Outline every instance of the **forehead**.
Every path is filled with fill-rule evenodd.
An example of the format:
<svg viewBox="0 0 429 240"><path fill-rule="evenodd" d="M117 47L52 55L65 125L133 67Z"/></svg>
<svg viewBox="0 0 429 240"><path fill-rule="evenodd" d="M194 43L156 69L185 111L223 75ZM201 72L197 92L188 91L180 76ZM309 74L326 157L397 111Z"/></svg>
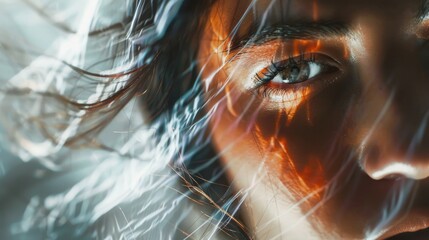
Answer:
<svg viewBox="0 0 429 240"><path fill-rule="evenodd" d="M220 41L229 38L240 39L252 32L254 32L266 27L288 24L297 25L295 24L316 22L329 23L339 23L350 26L350 30L360 31L363 25L365 28L384 29L387 31L395 32L399 29L405 29L417 22L423 18L427 18L428 0L242 0L238 1L224 0L217 0L214 5L209 18L211 22L209 25L210 31L215 31Z"/></svg>
<svg viewBox="0 0 429 240"><path fill-rule="evenodd" d="M425 0L243 0L237 1L223 0L219 0L216 5L218 8L221 7L227 18L233 18L236 22L241 19L243 15L252 15L255 19L264 20L279 19L285 21L308 21L351 20L364 14L375 14L379 16L388 16L392 18L398 14L402 15L406 14L415 16L424 11L427 4Z"/></svg>

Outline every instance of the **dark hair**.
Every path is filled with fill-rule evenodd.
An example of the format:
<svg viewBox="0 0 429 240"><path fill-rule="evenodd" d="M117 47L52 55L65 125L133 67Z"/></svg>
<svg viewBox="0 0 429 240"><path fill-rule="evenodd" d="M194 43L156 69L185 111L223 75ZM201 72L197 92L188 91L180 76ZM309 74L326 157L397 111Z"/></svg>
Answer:
<svg viewBox="0 0 429 240"><path fill-rule="evenodd" d="M145 111L146 117L151 123L159 118L167 118L172 115L172 111L180 111L200 92L200 88L198 79L199 71L196 58L198 53L200 38L206 22L209 9L215 0L203 1L196 0L194 1L184 1L171 23L161 38L149 43L144 42L136 46L135 54L148 54L152 56L151 63L136 69L127 85L101 104L106 106L111 101L117 101L117 99L128 99L130 95L139 95L140 101ZM214 217L218 223L219 230L236 239L250 239L244 226L241 222L238 210L240 199L232 199L233 189L226 179L223 168L217 160L217 155L210 143L203 148L191 154L182 152L182 154L189 156L184 165L172 163L176 172L180 174L184 184L191 193L193 199L208 210L207 215ZM134 6L137 14L134 19L138 23L133 30L136 33L152 24L160 7L165 7L166 1L155 1L150 7L147 1L142 2L138 1ZM189 149L193 150L192 146L184 146L185 151ZM189 140L189 145L195 144L195 140ZM159 131L165 131L161 123ZM200 165L206 165L203 169Z"/></svg>
<svg viewBox="0 0 429 240"><path fill-rule="evenodd" d="M157 51L150 67L140 72L143 82L142 88L145 92L140 98L145 109L153 119L165 114L170 115L173 110L180 111L192 97L183 97L189 94L198 94L201 90L200 86L198 65L196 59L203 30L208 16L208 11L215 0L197 1L185 1L171 25L162 39L153 46ZM189 189L193 193L193 198L205 206L211 206L212 211L205 214L215 217L220 222L219 229L234 239L251 239L240 219L239 205L240 199L231 199L235 192L226 179L223 166L215 159L219 158L210 143L203 148L193 153L187 161L185 166L179 165L175 166ZM189 146L195 144L196 140L190 140ZM184 147L193 151L195 146ZM198 116L194 121L199 121ZM190 92L193 87L194 91Z"/></svg>
<svg viewBox="0 0 429 240"><path fill-rule="evenodd" d="M170 115L173 110L179 111L201 91L198 65L196 60L202 33L204 29L210 7L216 1L212 0L196 1L184 1L176 16L162 38L149 47L155 50L153 61L149 66L142 69L135 74L139 76L135 81L142 81L141 88L143 92L140 98L144 108L152 120L161 116ZM193 194L193 198L205 206L211 206L212 211L205 214L215 217L219 223L219 229L234 239L251 239L241 220L239 209L241 198L233 199L234 191L226 179L223 166L215 159L219 158L210 143L192 154L186 153L181 154L190 156L184 165L175 165L176 171L180 174L186 185ZM195 140L189 140L189 147L183 147L194 151ZM199 121L198 117L193 121ZM143 45L141 49L146 49ZM190 89L195 90L190 93Z"/></svg>

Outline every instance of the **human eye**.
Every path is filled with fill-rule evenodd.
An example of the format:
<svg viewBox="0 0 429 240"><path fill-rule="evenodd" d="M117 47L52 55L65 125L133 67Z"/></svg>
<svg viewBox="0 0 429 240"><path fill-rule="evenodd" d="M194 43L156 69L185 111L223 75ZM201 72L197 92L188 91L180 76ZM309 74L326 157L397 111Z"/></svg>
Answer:
<svg viewBox="0 0 429 240"><path fill-rule="evenodd" d="M319 53L304 53L295 57L289 57L283 60L277 61L273 61L267 66L256 72L255 76L253 78L254 86L251 90L265 100L276 102L284 102L297 100L310 94L320 90L329 83L335 80L338 75L341 74L339 63L327 55Z"/></svg>

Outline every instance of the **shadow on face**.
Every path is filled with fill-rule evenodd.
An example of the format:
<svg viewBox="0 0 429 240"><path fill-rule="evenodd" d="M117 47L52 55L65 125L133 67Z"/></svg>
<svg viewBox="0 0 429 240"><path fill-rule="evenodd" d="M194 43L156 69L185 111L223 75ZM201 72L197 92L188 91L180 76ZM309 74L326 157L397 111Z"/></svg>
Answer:
<svg viewBox="0 0 429 240"><path fill-rule="evenodd" d="M276 211L286 212L272 217L283 223L291 206L300 209L303 218L315 229L315 235L360 238L387 237L403 231L415 231L429 226L429 216L424 214L429 210L426 179L429 175L429 137L426 127L429 118L428 69L429 58L426 40L429 36L429 23L426 4L421 1L333 1L306 0L302 1L225 1L217 2L212 8L201 43L199 56L208 103L207 111L215 109L211 117L214 142L237 189L252 189L256 183L269 187L272 197L284 203L284 208L276 206ZM248 203L255 208L274 208L267 203L263 206L254 206L262 203L249 197ZM247 214L249 218L264 218L255 212ZM258 237L258 223L251 223Z"/></svg>

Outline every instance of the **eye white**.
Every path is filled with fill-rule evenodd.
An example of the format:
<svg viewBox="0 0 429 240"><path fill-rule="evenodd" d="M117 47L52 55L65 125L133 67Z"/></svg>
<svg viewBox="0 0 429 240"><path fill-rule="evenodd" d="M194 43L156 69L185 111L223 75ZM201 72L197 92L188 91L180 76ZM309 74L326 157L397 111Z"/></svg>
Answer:
<svg viewBox="0 0 429 240"><path fill-rule="evenodd" d="M274 83L284 83L284 79L282 78L281 74L277 74L271 81Z"/></svg>
<svg viewBox="0 0 429 240"><path fill-rule="evenodd" d="M310 79L318 75L319 73L320 75L321 69L321 65L314 62L310 62L308 63L309 69L309 74L308 78Z"/></svg>

